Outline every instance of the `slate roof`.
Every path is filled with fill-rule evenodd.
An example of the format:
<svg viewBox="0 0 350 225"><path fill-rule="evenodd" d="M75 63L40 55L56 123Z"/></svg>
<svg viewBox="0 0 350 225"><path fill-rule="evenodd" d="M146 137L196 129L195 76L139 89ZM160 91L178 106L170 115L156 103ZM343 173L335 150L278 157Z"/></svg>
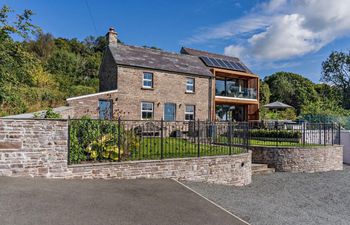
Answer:
<svg viewBox="0 0 350 225"><path fill-rule="evenodd" d="M234 62L239 63L244 67L245 67L247 73L252 73L252 72L239 58L235 57L228 56L214 53L204 51L190 48L182 47L180 52L183 54L186 54L200 57L203 56L214 58L217 58L229 61L233 61Z"/></svg>
<svg viewBox="0 0 350 225"><path fill-rule="evenodd" d="M212 77L213 75L210 71L198 57L190 55L173 53L154 49L125 45L119 43L116 45L109 45L108 47L112 54L116 64L123 65L139 67L155 69L190 74L206 76Z"/></svg>

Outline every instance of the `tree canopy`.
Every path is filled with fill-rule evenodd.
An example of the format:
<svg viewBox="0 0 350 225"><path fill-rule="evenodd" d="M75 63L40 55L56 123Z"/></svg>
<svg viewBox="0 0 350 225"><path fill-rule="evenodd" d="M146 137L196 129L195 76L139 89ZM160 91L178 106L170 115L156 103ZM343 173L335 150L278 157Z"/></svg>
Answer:
<svg viewBox="0 0 350 225"><path fill-rule="evenodd" d="M334 86L339 89L342 97L342 104L345 109L350 109L350 52L347 53L334 51L330 55L322 64L323 71L321 80L329 84Z"/></svg>
<svg viewBox="0 0 350 225"><path fill-rule="evenodd" d="M92 93L98 91L98 71L104 49L106 45L106 41L104 37L94 37L90 36L82 41L75 39L56 38L52 35L48 33L43 33L41 29L31 23L31 17L34 15L32 11L26 10L21 14L15 14L8 6L3 6L0 10L0 116L5 115L36 111L44 108L62 105L67 97ZM14 16L15 20L10 24L9 16ZM23 41L15 41L13 37L20 37Z"/></svg>

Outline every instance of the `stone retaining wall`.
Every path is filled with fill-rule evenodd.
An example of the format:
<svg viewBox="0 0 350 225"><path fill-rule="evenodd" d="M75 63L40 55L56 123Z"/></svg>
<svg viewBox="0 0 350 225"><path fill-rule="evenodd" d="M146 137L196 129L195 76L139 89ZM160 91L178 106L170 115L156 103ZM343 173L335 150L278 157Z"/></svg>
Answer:
<svg viewBox="0 0 350 225"><path fill-rule="evenodd" d="M330 146L308 147L300 148L302 147L263 147L251 146L250 148L252 152L252 163L260 163L267 164L271 167L275 168L276 171L293 172L320 172L336 170L343 170L343 146Z"/></svg>
<svg viewBox="0 0 350 225"><path fill-rule="evenodd" d="M0 175L5 176L23 176L55 178L97 178L110 179L114 178L121 179L148 178L172 178L240 186L251 183L251 152L237 155L193 158L141 161L88 164L84 164L67 166L68 150L68 124L66 120L26 120L0 119Z"/></svg>
<svg viewBox="0 0 350 225"><path fill-rule="evenodd" d="M246 185L251 183L251 152L242 154L227 156L218 156L195 158L172 159L143 161L137 161L116 163L101 163L90 165L83 165L83 164L71 166L71 177L76 178L99 178L108 179L115 178L122 179L145 178L174 178L182 180L205 182L238 186Z"/></svg>

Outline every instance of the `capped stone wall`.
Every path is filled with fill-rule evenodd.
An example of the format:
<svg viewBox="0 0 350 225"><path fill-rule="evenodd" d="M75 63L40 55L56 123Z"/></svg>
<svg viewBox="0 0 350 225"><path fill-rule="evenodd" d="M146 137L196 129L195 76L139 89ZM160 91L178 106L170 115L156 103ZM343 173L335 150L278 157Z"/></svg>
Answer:
<svg viewBox="0 0 350 225"><path fill-rule="evenodd" d="M260 163L267 164L271 167L276 168L276 171L291 172L320 172L336 170L343 170L343 146L335 145L333 146L301 147L265 147L251 146L250 149L252 152L252 163Z"/></svg>
<svg viewBox="0 0 350 225"><path fill-rule="evenodd" d="M118 162L74 165L68 166L67 162L68 154L68 124L67 120L28 120L0 119L0 176L23 176L57 178L63 178L68 179L72 178L89 179L97 178L106 179L124 179L147 178L172 178L195 181L199 181L222 184L241 186L251 183L251 152L236 155L216 156L208 157L141 161Z"/></svg>

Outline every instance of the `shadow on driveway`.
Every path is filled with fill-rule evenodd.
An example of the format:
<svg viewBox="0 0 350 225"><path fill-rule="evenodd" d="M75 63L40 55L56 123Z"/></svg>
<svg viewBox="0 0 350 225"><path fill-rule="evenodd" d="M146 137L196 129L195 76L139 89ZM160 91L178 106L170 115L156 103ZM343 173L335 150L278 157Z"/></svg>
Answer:
<svg viewBox="0 0 350 225"><path fill-rule="evenodd" d="M223 225L228 224L239 225L244 224L224 211L172 180L58 180L0 177L0 224L19 225L40 224L65 225L69 224L80 225L116 224L129 225L167 225L185 224L198 225L213 225L218 224Z"/></svg>

